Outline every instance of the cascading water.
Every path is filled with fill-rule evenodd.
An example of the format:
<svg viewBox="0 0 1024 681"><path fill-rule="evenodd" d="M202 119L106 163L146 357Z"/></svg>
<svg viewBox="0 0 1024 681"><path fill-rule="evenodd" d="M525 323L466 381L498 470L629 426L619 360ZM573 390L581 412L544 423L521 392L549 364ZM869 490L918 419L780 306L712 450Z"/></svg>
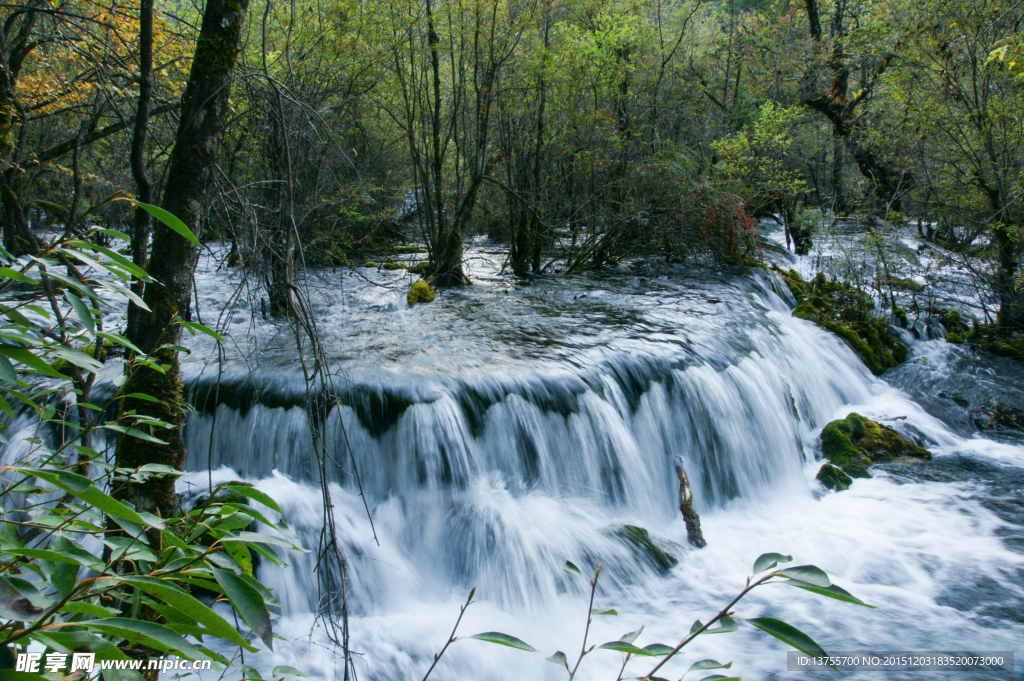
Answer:
<svg viewBox="0 0 1024 681"><path fill-rule="evenodd" d="M565 561L603 568L597 606L617 609L618 617L597 618L589 640L599 644L645 625L639 644L678 642L696 618L708 618L740 590L755 556L779 550L824 568L840 584L879 609L871 611L778 586L753 594L740 612L779 617L805 630L828 650L1012 650L1024 633L1021 487L1024 452L1018 446L956 435L897 390L871 376L843 341L791 316L788 293L768 274L697 281L663 277L543 282L513 290L478 265L474 289L406 310L401 287L388 288L401 274L381 273L344 292L322 291L321 313L343 357L333 391L339 405L320 426L330 446L336 519L350 564L353 646L361 679L419 679L446 637L470 588L478 588L459 633L499 630L523 638L545 654L527 654L472 640L455 643L431 678L489 680L565 678L545 657L560 649L573 657L580 646L587 605L582 583L561 571ZM207 487L209 466L217 480L247 479L275 497L306 547L315 548L323 515L301 375L266 358L256 370L229 369L219 380L196 367L191 384L196 411L185 430L190 460L182 489ZM826 422L856 410L926 442L938 459L919 466L893 466L839 494L825 493L814 479L816 435ZM320 679L341 678L341 654L310 628L317 595L312 556L293 558L290 570L263 564L260 575L284 607L275 629L290 640L258 658L259 667L290 664ZM785 647L763 635L744 631L725 637L701 637L671 671L708 656L732 660L743 678L800 678L785 672ZM700 551L687 546L673 467L678 458L688 471L709 546ZM617 653L599 651L587 658L577 679L614 679L622 660ZM621 537L626 525L646 528L656 547L678 559L674 568ZM351 446L381 545L376 544L349 468ZM220 295L208 274L200 278L201 306ZM271 337L262 348L263 358L287 356Z"/></svg>

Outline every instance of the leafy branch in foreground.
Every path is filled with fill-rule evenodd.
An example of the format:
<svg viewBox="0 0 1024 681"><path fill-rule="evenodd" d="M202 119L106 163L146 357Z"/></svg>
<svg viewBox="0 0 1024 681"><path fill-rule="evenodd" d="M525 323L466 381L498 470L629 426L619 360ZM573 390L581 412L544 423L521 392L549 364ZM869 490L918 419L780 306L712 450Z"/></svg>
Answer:
<svg viewBox="0 0 1024 681"><path fill-rule="evenodd" d="M122 437L160 443L169 423L123 411L115 421L104 421L108 406L91 404L90 391L101 371L120 379L114 365L145 365L160 373L165 368L156 357L144 354L123 336L103 329L104 316L118 318L129 300L146 305L129 287L132 278L150 281L146 273L114 250L98 244L99 236L128 240L127 235L107 229L68 230L48 243L40 255L14 258L0 248L0 409L8 419L0 426L4 460L0 472L0 649L8 656L31 649L59 657L89 651L98 660L130 660L169 654L192 660L207 659L229 668L225 647L255 652L255 638L272 649L275 598L253 575L253 554L280 565L279 549L302 550L284 522L267 518L261 508L282 512L269 496L245 484L231 483L212 488L203 501L190 510L162 518L138 509L120 496L124 487L165 478L171 486L181 471L160 463L121 468L108 460L92 436ZM122 390L115 398L161 402L160 397ZM46 681L37 668L17 672L20 681ZM106 671L104 678L139 679L136 671ZM299 674L282 666L273 670L274 678ZM189 324L189 330L217 335L200 324ZM255 670L242 666L246 677L260 678Z"/></svg>
<svg viewBox="0 0 1024 681"><path fill-rule="evenodd" d="M565 668L570 681L575 678L583 658L596 650L610 650L623 654L622 663L616 681L631 679L638 681L668 681L655 674L699 635L737 632L740 623L746 623L812 657L827 657L827 653L811 638L796 628L782 621L769 617L747 618L738 617L733 610L737 603L755 588L770 583L782 583L833 599L874 609L832 582L824 571L813 565L780 568L778 564L792 561L792 556L775 553L764 553L757 559L742 591L706 623L696 620L685 637L675 646L655 642L640 648L636 643L644 628L624 634L617 640L587 647L590 626L595 616L618 615L617 611L594 609L593 604L601 568L598 564L592 578L586 577L578 567L569 561L565 566L566 572L585 580L590 587L588 615L580 653L571 668L565 652L557 651L545 660ZM490 632L469 637L532 652L537 650L520 639L502 633ZM643 676L624 677L627 663L640 658L663 658ZM429 676L451 643L461 639L455 635L466 608L473 602L475 587L466 602L460 609L460 615L446 644L436 656L423 681ZM679 680L693 672L730 669L732 664L707 659L692 663ZM740 677L717 674L705 677L700 681L740 681Z"/></svg>

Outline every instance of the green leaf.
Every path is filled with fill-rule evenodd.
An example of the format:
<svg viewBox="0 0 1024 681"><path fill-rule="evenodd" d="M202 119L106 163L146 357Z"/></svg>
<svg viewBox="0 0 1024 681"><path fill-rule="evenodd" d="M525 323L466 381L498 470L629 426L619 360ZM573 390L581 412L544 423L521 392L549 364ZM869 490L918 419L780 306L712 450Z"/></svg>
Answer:
<svg viewBox="0 0 1024 681"><path fill-rule="evenodd" d="M223 543L237 541L255 544L267 544L295 550L308 554L308 550L294 544L284 539L278 537L252 532L238 532L236 535L223 537L219 540Z"/></svg>
<svg viewBox="0 0 1024 681"><path fill-rule="evenodd" d="M745 620L750 624L812 657L827 657L827 653L808 636L789 624L773 618L756 618Z"/></svg>
<svg viewBox="0 0 1024 681"><path fill-rule="evenodd" d="M0 349L1 354L16 360L29 367L39 374L62 379L67 378L54 369L46 362L28 350L24 348L2 345Z"/></svg>
<svg viewBox="0 0 1024 681"><path fill-rule="evenodd" d="M157 444L166 445L168 443L153 436L140 429L107 423L103 428L124 434L124 435Z"/></svg>
<svg viewBox="0 0 1024 681"><path fill-rule="evenodd" d="M558 651L550 657L544 659L550 662L554 663L557 665L564 666L568 671L568 665L566 656L562 651Z"/></svg>
<svg viewBox="0 0 1024 681"><path fill-rule="evenodd" d="M633 644L622 641L611 641L598 646L598 649L611 650L623 653L627 653L638 656L649 656L653 655L644 649Z"/></svg>
<svg viewBox="0 0 1024 681"><path fill-rule="evenodd" d="M578 576L583 578L583 575L579 568L570 561L566 561L564 571Z"/></svg>
<svg viewBox="0 0 1024 681"><path fill-rule="evenodd" d="M308 675L292 667L283 665L280 665L273 668L271 675L276 678L287 677L285 676L303 677L307 677Z"/></svg>
<svg viewBox="0 0 1024 681"><path fill-rule="evenodd" d="M242 665L241 668L244 674L243 678L248 679L253 679L257 681L264 681L259 671L255 668L251 666L247 665Z"/></svg>
<svg viewBox="0 0 1024 681"><path fill-rule="evenodd" d="M184 321L179 318L177 321L182 327L188 329L194 335L196 331L203 333L213 338L222 343L226 342L224 338L216 331L202 324Z"/></svg>
<svg viewBox="0 0 1024 681"><path fill-rule="evenodd" d="M753 568L753 574L757 574L775 567L779 562L791 562L792 556L776 553L764 553L755 562Z"/></svg>
<svg viewBox="0 0 1024 681"><path fill-rule="evenodd" d="M268 649L273 650L273 635L270 616L263 598L259 592L232 572L215 568L212 568L213 575L232 604L253 632L261 639Z"/></svg>
<svg viewBox="0 0 1024 681"><path fill-rule="evenodd" d="M729 669L732 665L732 661L723 665L718 661L709 659L705 659L694 663L689 668L686 673L697 671L713 669Z"/></svg>
<svg viewBox="0 0 1024 681"><path fill-rule="evenodd" d="M643 648L650 656L662 656L667 655L673 652L674 647L658 643L648 645Z"/></svg>
<svg viewBox="0 0 1024 681"><path fill-rule="evenodd" d="M140 349L129 341L128 339L116 333L102 332L98 332L97 336L128 348L137 354L144 355Z"/></svg>
<svg viewBox="0 0 1024 681"><path fill-rule="evenodd" d="M86 477L67 471L54 471L41 469L23 468L17 468L20 472L37 477L70 493L90 505L116 518L120 518L141 525L162 528L162 524L158 525L144 520L137 512L111 497L98 488Z"/></svg>
<svg viewBox="0 0 1024 681"><path fill-rule="evenodd" d="M722 617L719 621L720 626L714 629L705 630L704 633L711 634L729 633L738 630L738 624L734 619L727 617Z"/></svg>
<svg viewBox="0 0 1024 681"><path fill-rule="evenodd" d="M636 640L642 632L644 628L642 625L638 630L624 634L619 640L630 644L635 643Z"/></svg>
<svg viewBox="0 0 1024 681"><path fill-rule="evenodd" d="M700 620L696 620L693 624L690 629L690 634L693 634L701 629L704 625Z"/></svg>
<svg viewBox="0 0 1024 681"><path fill-rule="evenodd" d="M470 638L490 642L530 652L536 652L536 649L518 638L499 632L485 632L468 637Z"/></svg>
<svg viewBox="0 0 1024 681"><path fill-rule="evenodd" d="M78 625L109 635L126 639L134 643L140 643L156 649L175 653L193 661L205 656L192 644L166 626L150 622L123 618L109 618L105 619L83 621Z"/></svg>
<svg viewBox="0 0 1024 681"><path fill-rule="evenodd" d="M799 588L824 596L845 602L856 604L865 607L874 609L877 607L865 603L852 595L837 585L833 584L827 588L823 588L794 579L791 579L784 582L790 585Z"/></svg>
<svg viewBox="0 0 1024 681"><path fill-rule="evenodd" d="M64 293L65 297L70 303L75 312L91 336L95 336L96 331L94 318L92 314L87 308L84 302L79 297L65 289Z"/></svg>
<svg viewBox="0 0 1024 681"><path fill-rule="evenodd" d="M708 676L709 677L705 677L700 681L742 681L741 677L729 677L719 674Z"/></svg>
<svg viewBox="0 0 1024 681"><path fill-rule="evenodd" d="M617 611L613 609L602 611L595 609L591 609L591 615L601 615L616 616L618 615Z"/></svg>
<svg viewBox="0 0 1024 681"><path fill-rule="evenodd" d="M119 581L132 586L166 603L196 622L203 625L209 634L231 642L251 651L256 651L238 632L235 628L210 608L180 588L165 580L142 576L128 577L130 576L118 577Z"/></svg>
<svg viewBox="0 0 1024 681"><path fill-rule="evenodd" d="M39 281L28 277L21 272L7 267L0 267L0 278L8 278L32 285L36 285L40 283Z"/></svg>
<svg viewBox="0 0 1024 681"><path fill-rule="evenodd" d="M227 485L224 487L256 501L264 505L278 513L282 512L276 501L266 494L248 485Z"/></svg>
<svg viewBox="0 0 1024 681"><path fill-rule="evenodd" d="M781 570L778 574L783 577L794 579L825 589L832 585L827 573L813 565L807 565Z"/></svg>
<svg viewBox="0 0 1024 681"><path fill-rule="evenodd" d="M62 606L61 612L80 614L85 614L100 619L116 616L120 613L115 609L84 601L73 601Z"/></svg>
<svg viewBox="0 0 1024 681"><path fill-rule="evenodd" d="M159 207L145 203L136 201L135 205L149 213L163 224L191 242L198 247L202 245L188 227L177 217L165 210Z"/></svg>
<svg viewBox="0 0 1024 681"><path fill-rule="evenodd" d="M8 358L0 353L0 379L1 379L8 383L15 384L17 381L16 371Z"/></svg>

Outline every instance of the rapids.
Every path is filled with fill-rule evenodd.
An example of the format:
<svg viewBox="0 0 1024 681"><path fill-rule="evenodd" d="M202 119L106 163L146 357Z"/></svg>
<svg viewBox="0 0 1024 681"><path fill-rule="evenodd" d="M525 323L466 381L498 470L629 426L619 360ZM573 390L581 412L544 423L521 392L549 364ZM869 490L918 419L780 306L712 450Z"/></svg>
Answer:
<svg viewBox="0 0 1024 681"><path fill-rule="evenodd" d="M768 273L710 275L667 266L518 284L499 274L504 253L478 241L468 267L475 286L442 293L432 305L405 306L406 274L361 268L355 278L321 270L304 281L331 363L336 407L321 427L337 464L330 471L337 526L350 562L351 638L360 680L420 679L451 629L471 587L477 595L458 632L504 631L537 647L538 655L471 640L454 643L430 678L468 681L555 680L566 673L543 659L560 649L574 659L580 648L587 606L584 584L561 569L567 559L587 568L604 565L595 605L619 614L595 619L589 642L601 644L644 625L638 644L679 642L695 619L710 617L740 590L756 556L774 550L823 568L840 585L878 609L868 610L779 585L757 590L736 609L741 616L775 616L807 632L827 650L1015 650L1024 638L1024 447L1012 434L989 440L937 395L981 389L1020 401L1022 381L965 350L936 341L916 342L908 363L876 379L841 340L789 314L794 302L778 278ZM197 274L198 314L231 336L226 359L218 365L210 340L199 337L183 366L196 410L186 429L189 474L178 482L181 492L202 491L211 481L246 479L273 496L305 546L315 549L323 518L301 374L289 330L260 318L258 300L230 299L235 282L209 254ZM854 410L924 442L936 460L915 466L888 465L843 493L827 493L814 479L820 428ZM341 655L312 624L317 596L312 557L306 553L284 570L264 563L259 574L284 607L274 629L288 639L246 662L267 669L286 663L320 679L342 679ZM675 679L695 660L715 656L746 679L818 678L820 674L786 673L786 646L748 626L731 635L701 637L663 675ZM697 551L687 544L673 466L678 458L687 469L709 547ZM679 563L664 573L614 534L623 524L641 526ZM615 680L622 658L617 652L596 651L585 659L577 679ZM347 462L351 446L379 540L378 546ZM648 665L630 662L625 677L646 672ZM913 678L950 678L948 674L915 674Z"/></svg>

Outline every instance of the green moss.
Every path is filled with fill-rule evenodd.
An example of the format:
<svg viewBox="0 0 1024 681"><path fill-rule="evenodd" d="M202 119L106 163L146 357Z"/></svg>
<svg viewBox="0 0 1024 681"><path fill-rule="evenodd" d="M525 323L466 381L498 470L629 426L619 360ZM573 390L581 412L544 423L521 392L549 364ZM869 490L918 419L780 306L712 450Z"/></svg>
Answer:
<svg viewBox="0 0 1024 681"><path fill-rule="evenodd" d="M833 421L826 425L821 434L822 453L831 464L840 468L848 475L854 477L871 477L867 467L873 464L904 458L930 459L931 455L927 450L904 437L891 428L884 426L855 413L851 413L844 419Z"/></svg>
<svg viewBox="0 0 1024 681"><path fill-rule="evenodd" d="M393 247L394 252L400 254L423 253L427 253L428 251L427 247L412 245L397 245Z"/></svg>
<svg viewBox="0 0 1024 681"><path fill-rule="evenodd" d="M363 263L363 267L370 268L374 268L378 267L378 263L374 261L367 261Z"/></svg>
<svg viewBox="0 0 1024 681"><path fill-rule="evenodd" d="M907 355L907 348L890 330L887 320L872 314L874 302L870 295L846 283L840 282L829 282L821 272L812 282L805 282L794 269L787 272L777 269L798 302L793 312L794 316L815 323L845 340L874 374L878 375L904 361ZM903 315L904 325L906 317L904 310Z"/></svg>
<svg viewBox="0 0 1024 681"><path fill-rule="evenodd" d="M625 525L615 530L615 535L630 547L634 553L645 560L653 567L663 574L667 572L678 563L677 558L657 544L650 536L649 532L641 527L630 525Z"/></svg>
<svg viewBox="0 0 1024 681"><path fill-rule="evenodd" d="M421 279L415 282L411 287L407 294L407 301L410 306L419 303L428 303L433 301L435 296L435 292L426 281Z"/></svg>
<svg viewBox="0 0 1024 681"><path fill-rule="evenodd" d="M925 286L913 280L899 277L889 277L888 280L889 285L895 289L909 291L917 293L921 293L925 290Z"/></svg>
<svg viewBox="0 0 1024 681"><path fill-rule="evenodd" d="M1007 331L995 325L977 325L964 335L965 340L979 348L997 355L1008 357L1020 361L1024 361L1024 331Z"/></svg>
<svg viewBox="0 0 1024 681"><path fill-rule="evenodd" d="M946 342L953 344L963 344L965 341L964 337L958 333L952 332L948 332L945 337Z"/></svg>
<svg viewBox="0 0 1024 681"><path fill-rule="evenodd" d="M425 277L432 273L432 269L428 261L422 261L406 268L408 272Z"/></svg>
<svg viewBox="0 0 1024 681"><path fill-rule="evenodd" d="M389 260L384 263L383 268L386 270L392 271L400 269L405 269L409 266L403 263L397 263L391 260Z"/></svg>
<svg viewBox="0 0 1024 681"><path fill-rule="evenodd" d="M852 483L852 478L841 469L829 463L824 463L820 469L816 477L827 489L838 491L842 491L848 489Z"/></svg>

